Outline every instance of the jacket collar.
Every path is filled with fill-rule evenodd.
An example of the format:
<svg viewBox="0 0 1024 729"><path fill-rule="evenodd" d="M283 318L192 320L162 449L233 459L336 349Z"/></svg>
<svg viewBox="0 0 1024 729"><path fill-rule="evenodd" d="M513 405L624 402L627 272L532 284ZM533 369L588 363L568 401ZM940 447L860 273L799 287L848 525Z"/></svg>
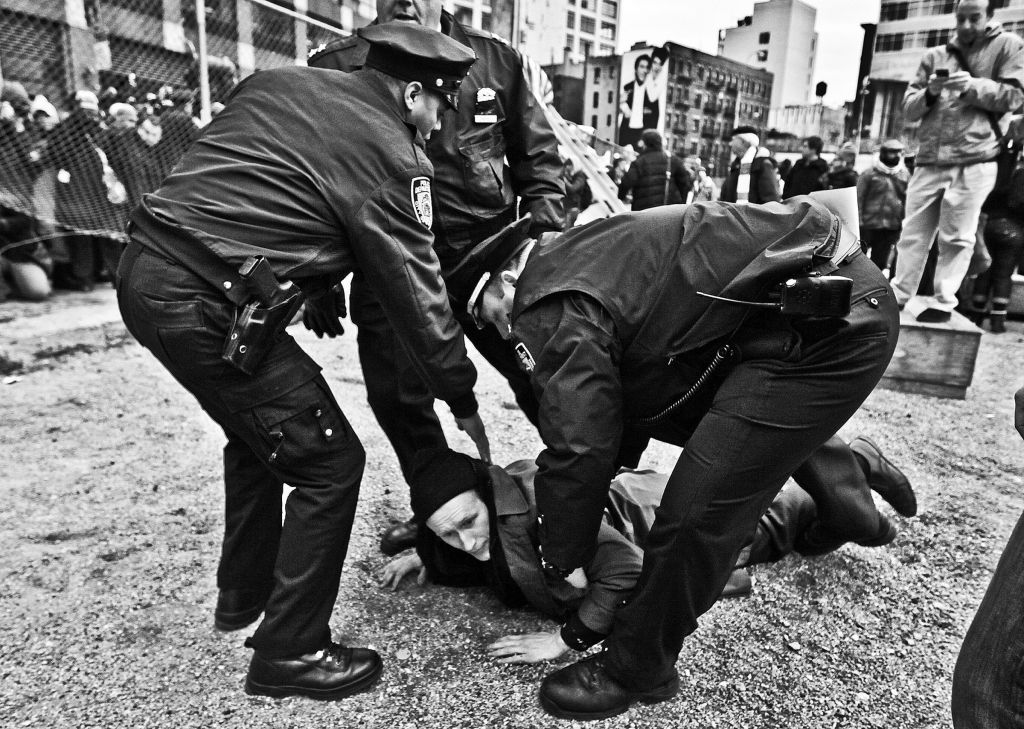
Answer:
<svg viewBox="0 0 1024 729"><path fill-rule="evenodd" d="M498 517L518 515L529 512L529 500L524 490L524 479L514 477L506 470L496 466L492 466L488 469L490 473L496 513ZM509 468L515 474L515 463Z"/></svg>
<svg viewBox="0 0 1024 729"><path fill-rule="evenodd" d="M1002 25L998 21L992 20L986 26L985 32L981 39L981 42L976 42L973 47L977 48L980 47L999 35L1004 32ZM947 44L947 49L956 49L962 52L970 50L969 48L965 48L960 44L954 30L954 32Z"/></svg>
<svg viewBox="0 0 1024 729"><path fill-rule="evenodd" d="M402 105L386 87L384 83L371 72L361 69L351 74L379 96L383 102L380 109L391 112L399 118L409 131L413 141L421 147L425 147L425 141L420 134L416 126L406 120L405 111Z"/></svg>

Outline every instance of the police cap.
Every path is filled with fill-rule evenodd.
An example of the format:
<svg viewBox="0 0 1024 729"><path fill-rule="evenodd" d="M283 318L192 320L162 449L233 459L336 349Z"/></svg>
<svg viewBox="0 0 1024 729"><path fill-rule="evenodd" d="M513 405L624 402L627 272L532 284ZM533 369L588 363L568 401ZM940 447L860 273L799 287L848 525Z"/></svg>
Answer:
<svg viewBox="0 0 1024 729"><path fill-rule="evenodd" d="M470 48L439 32L411 23L392 22L367 26L358 31L358 35L370 44L364 67L376 69L384 73L407 82L418 81L427 89L442 95L450 106L457 109L459 89L476 57Z"/></svg>
<svg viewBox="0 0 1024 729"><path fill-rule="evenodd" d="M451 299L458 305L463 306L472 314L483 291L491 275L522 251L531 240L528 233L532 215L528 214L504 227L500 231L472 247L466 255L445 276L446 288Z"/></svg>

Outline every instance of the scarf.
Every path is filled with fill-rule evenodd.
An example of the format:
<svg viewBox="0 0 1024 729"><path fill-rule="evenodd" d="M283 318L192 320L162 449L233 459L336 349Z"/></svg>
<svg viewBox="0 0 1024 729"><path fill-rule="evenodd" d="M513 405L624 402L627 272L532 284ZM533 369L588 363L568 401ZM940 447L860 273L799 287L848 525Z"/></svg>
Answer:
<svg viewBox="0 0 1024 729"><path fill-rule="evenodd" d="M634 79L633 95L631 109L631 114L628 125L630 129L643 129L643 116L644 102L646 94L646 88L644 84Z"/></svg>
<svg viewBox="0 0 1024 729"><path fill-rule="evenodd" d="M766 148L758 147L756 142L748 148L740 160L740 169L736 191L736 203L747 203L749 199L751 180L751 171L752 165L755 159L761 157L767 157L771 154Z"/></svg>
<svg viewBox="0 0 1024 729"><path fill-rule="evenodd" d="M873 163L874 170L882 174L895 177L907 170L902 160L896 167L890 167L881 162L881 160L876 157Z"/></svg>

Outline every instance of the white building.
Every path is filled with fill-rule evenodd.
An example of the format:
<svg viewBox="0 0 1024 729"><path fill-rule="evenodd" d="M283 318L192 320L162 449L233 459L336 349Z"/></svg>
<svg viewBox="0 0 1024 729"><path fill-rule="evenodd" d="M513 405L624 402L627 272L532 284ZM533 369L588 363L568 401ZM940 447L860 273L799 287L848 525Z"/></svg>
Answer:
<svg viewBox="0 0 1024 729"><path fill-rule="evenodd" d="M799 0L769 0L754 4L753 14L739 20L736 27L723 29L719 33L718 54L727 58L772 72L774 76L773 94L770 104L772 108L806 105L813 101L814 75L818 37L815 29L816 9Z"/></svg>
<svg viewBox="0 0 1024 729"><path fill-rule="evenodd" d="M892 137L908 137L912 142L913 130L903 128L902 99L908 84L913 81L922 56L928 48L945 44L953 34L955 25L954 0L882 0L870 73L870 91L873 108L870 121L870 136L876 140ZM1005 30L1024 34L1024 0L991 0L991 4L996 7L995 19L1003 24Z"/></svg>
<svg viewBox="0 0 1024 729"><path fill-rule="evenodd" d="M621 16L621 0L515 0L516 10L514 22L518 38L513 41L520 49L543 65L560 63L567 49L580 60L589 56L614 54L618 45Z"/></svg>

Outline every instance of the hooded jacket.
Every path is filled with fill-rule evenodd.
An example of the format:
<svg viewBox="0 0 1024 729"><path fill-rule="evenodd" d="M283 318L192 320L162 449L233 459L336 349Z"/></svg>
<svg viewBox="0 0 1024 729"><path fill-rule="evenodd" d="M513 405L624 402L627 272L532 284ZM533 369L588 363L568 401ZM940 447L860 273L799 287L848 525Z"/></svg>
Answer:
<svg viewBox="0 0 1024 729"><path fill-rule="evenodd" d="M692 178L679 157L667 155L660 147L645 150L633 163L620 184L618 193L619 199L624 200L629 192L633 192L632 211L638 211L667 204L675 204L684 203L692 190Z"/></svg>
<svg viewBox="0 0 1024 729"><path fill-rule="evenodd" d="M786 179L782 197L786 199L799 195L807 194L824 189L820 179L828 173L828 164L822 158L818 157L810 162L802 158L796 161Z"/></svg>
<svg viewBox="0 0 1024 729"><path fill-rule="evenodd" d="M983 38L968 48L962 48L955 37L946 46L929 49L921 60L915 81L911 83L904 97L903 108L907 121L921 121L918 133L919 147L916 158L917 166L938 165L942 166L963 165L994 160L999 152L999 137L995 134L990 121L990 112L999 117L1024 105L1024 41L1014 33L1005 32L999 23L992 22L987 27ZM969 88L957 99L946 92L936 97L927 94L928 79L935 69L944 68L952 72L965 70L956 57L957 50L964 55L974 77Z"/></svg>

